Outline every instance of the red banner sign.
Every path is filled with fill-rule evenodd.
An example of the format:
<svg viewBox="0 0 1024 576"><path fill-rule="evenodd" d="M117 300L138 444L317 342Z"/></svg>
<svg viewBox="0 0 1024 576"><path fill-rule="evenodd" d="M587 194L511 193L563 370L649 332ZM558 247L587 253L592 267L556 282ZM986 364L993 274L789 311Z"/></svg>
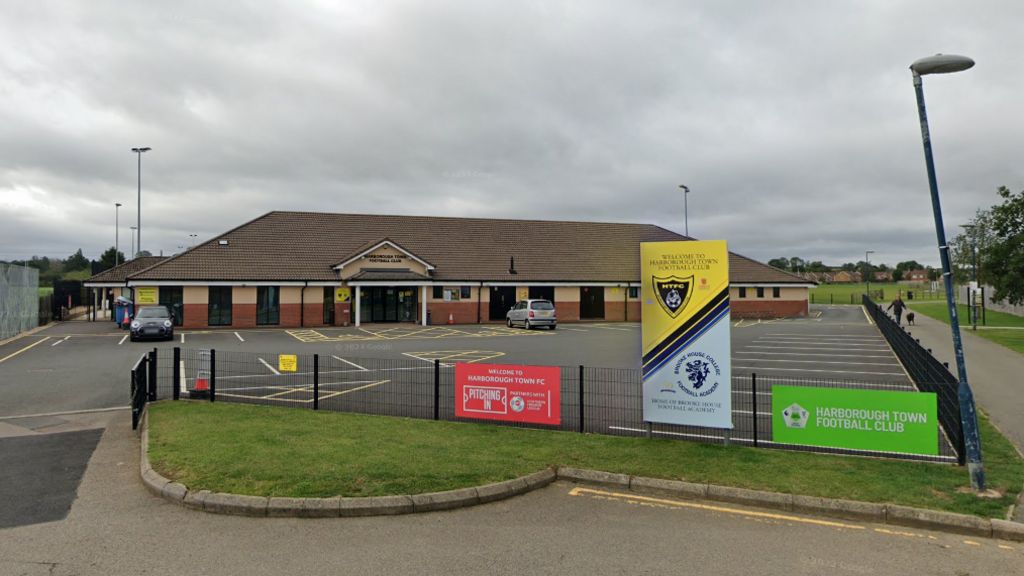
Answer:
<svg viewBox="0 0 1024 576"><path fill-rule="evenodd" d="M456 417L556 425L560 424L560 367L456 363L455 371L456 395Z"/></svg>

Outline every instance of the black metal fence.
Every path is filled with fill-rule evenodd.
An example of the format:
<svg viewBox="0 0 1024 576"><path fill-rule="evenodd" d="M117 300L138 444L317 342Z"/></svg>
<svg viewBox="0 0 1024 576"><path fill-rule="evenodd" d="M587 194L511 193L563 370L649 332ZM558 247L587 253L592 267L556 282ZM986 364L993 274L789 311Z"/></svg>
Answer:
<svg viewBox="0 0 1024 576"><path fill-rule="evenodd" d="M282 358L274 354L174 348L172 355L165 352L158 362L156 349L144 356L132 371L134 423L148 400L189 398L209 401L296 407L310 409L439 420L477 422L456 416L455 365L447 362L410 359L344 358L330 355L300 354ZM764 377L754 374L732 376L733 429L727 430L644 422L641 370L576 366L560 366L560 423L555 425L486 421L498 425L626 436L642 436L809 451L951 462L957 455L941 433L936 435L939 457L781 444L772 440L772 388L776 385L887 390L905 389L906 385L878 382Z"/></svg>
<svg viewBox="0 0 1024 576"><path fill-rule="evenodd" d="M865 296L862 303L920 391L935 393L937 398L939 422L953 447L959 463L963 465L965 456L963 435L959 404L957 377L950 372L947 365L941 362L933 356L931 349L927 349L902 326L896 323L881 306Z"/></svg>

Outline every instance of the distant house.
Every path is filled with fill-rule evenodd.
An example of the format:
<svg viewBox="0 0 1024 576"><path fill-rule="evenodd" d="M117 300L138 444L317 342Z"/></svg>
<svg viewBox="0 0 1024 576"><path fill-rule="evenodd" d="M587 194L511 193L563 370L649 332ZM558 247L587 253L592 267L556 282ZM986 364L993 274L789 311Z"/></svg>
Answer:
<svg viewBox="0 0 1024 576"><path fill-rule="evenodd" d="M820 284L833 282L833 273L829 272L802 272L797 275L807 280L813 281Z"/></svg>
<svg viewBox="0 0 1024 576"><path fill-rule="evenodd" d="M833 282L838 283L858 283L862 281L861 273L853 271L840 270L833 275Z"/></svg>
<svg viewBox="0 0 1024 576"><path fill-rule="evenodd" d="M875 271L873 274L873 280L877 282L890 282L894 279L891 271Z"/></svg>
<svg viewBox="0 0 1024 576"><path fill-rule="evenodd" d="M928 271L924 269L919 269L915 270L909 270L904 273L903 280L907 281L918 282L923 282L928 281Z"/></svg>

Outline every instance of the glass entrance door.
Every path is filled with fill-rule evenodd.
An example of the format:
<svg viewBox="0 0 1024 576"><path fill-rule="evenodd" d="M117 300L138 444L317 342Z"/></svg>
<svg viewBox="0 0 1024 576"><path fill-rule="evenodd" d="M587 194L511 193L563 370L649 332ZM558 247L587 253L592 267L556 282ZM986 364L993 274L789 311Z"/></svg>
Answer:
<svg viewBox="0 0 1024 576"><path fill-rule="evenodd" d="M416 289L412 287L366 287L360 290L361 322L414 322L416 309Z"/></svg>

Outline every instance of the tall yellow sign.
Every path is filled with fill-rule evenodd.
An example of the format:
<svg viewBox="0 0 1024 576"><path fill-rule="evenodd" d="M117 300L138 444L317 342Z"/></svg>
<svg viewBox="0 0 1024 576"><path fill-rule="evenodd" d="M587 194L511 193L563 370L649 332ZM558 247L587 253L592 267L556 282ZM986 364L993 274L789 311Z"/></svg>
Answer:
<svg viewBox="0 0 1024 576"><path fill-rule="evenodd" d="M641 243L642 305L642 338L643 408L645 421L732 429L731 396L731 363L728 252L725 240Z"/></svg>

